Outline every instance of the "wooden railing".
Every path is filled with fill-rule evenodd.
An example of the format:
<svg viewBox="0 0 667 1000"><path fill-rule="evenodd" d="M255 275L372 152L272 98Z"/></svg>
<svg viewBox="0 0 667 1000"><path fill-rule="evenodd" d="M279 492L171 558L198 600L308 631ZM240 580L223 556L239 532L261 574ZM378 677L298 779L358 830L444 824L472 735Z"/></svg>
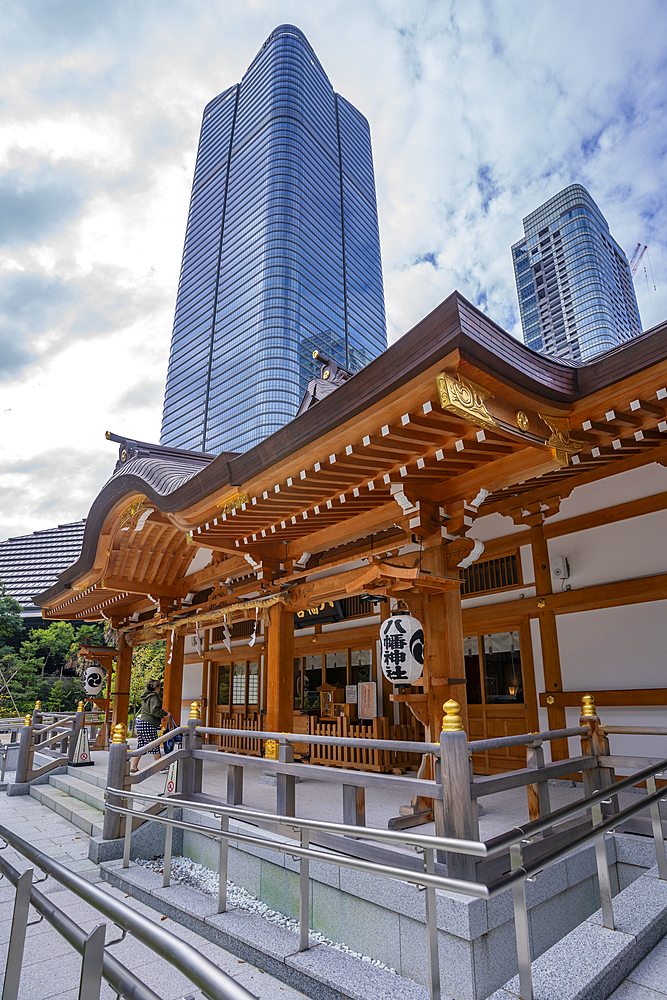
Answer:
<svg viewBox="0 0 667 1000"><path fill-rule="evenodd" d="M311 746L310 757L311 763L387 773L396 768L418 767L421 759L419 754L360 747L344 747L320 744ZM417 723L398 726L390 725L386 717L371 719L368 724L352 724L346 717L324 722L311 716L309 734L328 737L341 737L362 740L394 740L418 742L424 738Z"/></svg>
<svg viewBox="0 0 667 1000"><path fill-rule="evenodd" d="M217 736L216 741L221 750L246 754L253 756L263 756L263 745L260 740L251 738L243 738L236 736ZM216 723L218 728L234 730L247 730L251 732L260 732L263 728L261 716L257 713L247 717L218 713Z"/></svg>
<svg viewBox="0 0 667 1000"><path fill-rule="evenodd" d="M416 753L373 749L362 747L349 747L297 744L294 749L296 755L318 765L345 767L382 773L387 773L397 769L405 770L418 768L422 757ZM314 715L307 718L308 728L304 731L311 735L354 738L359 740L372 739L419 742L423 739L423 730L416 720L404 725L390 725L386 718L376 718L366 723L351 723L346 717L324 722ZM215 742L221 750L255 756L263 756L263 741L251 737L225 736L215 736ZM260 732L264 730L264 720L258 713L248 716L219 713L216 718L216 728Z"/></svg>

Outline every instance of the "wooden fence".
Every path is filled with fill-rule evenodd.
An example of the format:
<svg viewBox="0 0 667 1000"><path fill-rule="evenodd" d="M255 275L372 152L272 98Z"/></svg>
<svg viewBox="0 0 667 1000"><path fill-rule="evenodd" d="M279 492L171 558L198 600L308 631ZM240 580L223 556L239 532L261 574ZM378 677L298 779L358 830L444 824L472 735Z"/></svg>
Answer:
<svg viewBox="0 0 667 1000"><path fill-rule="evenodd" d="M319 765L344 767L386 773L396 769L417 769L421 761L420 754L395 751L320 745L295 744L294 749L297 756ZM305 718L309 727L303 730L310 735L342 737L358 739L377 739L420 742L423 738L423 731L417 720L401 725L390 725L386 718L376 718L366 723L353 724L345 718L322 722L316 715ZM247 717L219 712L216 716L216 728L245 730L258 733L264 729L263 719L257 712ZM257 739L234 736L216 736L215 741L221 750L256 756L263 756L263 743Z"/></svg>

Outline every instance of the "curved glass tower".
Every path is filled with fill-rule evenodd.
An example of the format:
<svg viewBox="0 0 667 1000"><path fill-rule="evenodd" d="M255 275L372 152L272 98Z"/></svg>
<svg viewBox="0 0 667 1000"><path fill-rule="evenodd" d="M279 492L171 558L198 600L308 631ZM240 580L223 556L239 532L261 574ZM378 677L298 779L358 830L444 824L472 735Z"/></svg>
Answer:
<svg viewBox="0 0 667 1000"><path fill-rule="evenodd" d="M626 256L611 235L606 220L586 189L578 184L572 184L523 219L524 238L511 246L524 338L527 345L535 350L576 361L585 360L598 353L614 347L641 332L641 323L631 274Z"/></svg>
<svg viewBox="0 0 667 1000"><path fill-rule="evenodd" d="M181 268L163 412L161 444L209 452L246 451L294 417L309 378L314 374L314 347L355 373L386 348L385 312L370 131L366 119L334 90L302 31L285 24L273 30L239 84L218 95L204 110Z"/></svg>

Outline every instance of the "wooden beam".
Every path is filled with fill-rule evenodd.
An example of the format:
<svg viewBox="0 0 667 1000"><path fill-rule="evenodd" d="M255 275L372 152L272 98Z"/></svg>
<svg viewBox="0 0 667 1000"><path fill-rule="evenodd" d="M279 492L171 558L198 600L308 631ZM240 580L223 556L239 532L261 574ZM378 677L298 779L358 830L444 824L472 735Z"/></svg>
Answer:
<svg viewBox="0 0 667 1000"><path fill-rule="evenodd" d="M270 606L269 612L268 633L266 637L267 652L266 656L267 676L267 705L266 726L268 731L290 732L293 726L294 682L294 619L292 610L286 610L281 603Z"/></svg>
<svg viewBox="0 0 667 1000"><path fill-rule="evenodd" d="M184 586L167 586L157 583L112 577L107 577L99 582L104 584L104 589L121 592L127 592L131 594L144 595L166 598L180 598L188 592Z"/></svg>
<svg viewBox="0 0 667 1000"><path fill-rule="evenodd" d="M297 541L288 542L285 559L299 557L305 550L312 553L326 550L335 545L351 541L370 532L380 531L392 526L401 514L401 509L396 501L392 501L350 518L345 519L345 509L341 507L341 518L340 522L303 536Z"/></svg>
<svg viewBox="0 0 667 1000"><path fill-rule="evenodd" d="M555 614L552 608L544 608L539 617L540 637L543 665L545 689L550 692L562 691L562 676ZM552 583L547 542L544 536L543 526L539 524L530 528L530 534L537 598L552 594ZM548 707L549 729L566 729L566 719L564 710L554 704ZM568 755L567 740L552 741L551 748L552 760L566 759Z"/></svg>
<svg viewBox="0 0 667 1000"><path fill-rule="evenodd" d="M531 597L513 601L483 605L463 610L463 623L466 630L484 626L490 621L512 619L518 616L539 617L543 609L538 608L538 601L544 600L546 606L557 615L581 612L667 599L667 573L653 576L607 583L565 592L559 592L543 597Z"/></svg>
<svg viewBox="0 0 667 1000"><path fill-rule="evenodd" d="M460 587L456 587L444 593L425 594L423 600L425 651L424 685L428 696L428 724L425 737L426 742L437 742L442 728L443 713L443 703L452 698L459 702L461 709L460 713L464 730L469 733L465 682L456 685L442 684L448 678L465 680L465 672ZM442 577L451 574L453 567L447 565L446 545L423 551L422 564L425 570Z"/></svg>
<svg viewBox="0 0 667 1000"><path fill-rule="evenodd" d="M652 689L635 689L599 691L595 690L555 692L556 693L545 692L540 694L540 706L549 707L547 699L553 697L553 705L563 709L567 707L580 707L582 696L587 695L593 695L596 707L611 707L667 705L667 688L656 688Z"/></svg>
<svg viewBox="0 0 667 1000"><path fill-rule="evenodd" d="M527 505L555 495L568 496L579 486L586 485L614 475L653 463L667 465L667 443L659 447L644 449L641 453L588 468L580 474L570 476L562 482L556 482L548 479L541 483L537 481L534 488L525 492L518 498L518 502ZM483 514L498 513L505 514L511 509L517 506L517 496L499 498L483 508ZM572 471L577 467L573 465Z"/></svg>
<svg viewBox="0 0 667 1000"><path fill-rule="evenodd" d="M131 675L132 667L132 647L126 644L124 635L120 633L118 643L112 707L112 725L121 723L127 726L128 720Z"/></svg>
<svg viewBox="0 0 667 1000"><path fill-rule="evenodd" d="M461 499L473 499L483 487L492 492L544 474L553 470L561 468L548 450L529 447L484 464L468 472L447 480L435 491L438 501Z"/></svg>

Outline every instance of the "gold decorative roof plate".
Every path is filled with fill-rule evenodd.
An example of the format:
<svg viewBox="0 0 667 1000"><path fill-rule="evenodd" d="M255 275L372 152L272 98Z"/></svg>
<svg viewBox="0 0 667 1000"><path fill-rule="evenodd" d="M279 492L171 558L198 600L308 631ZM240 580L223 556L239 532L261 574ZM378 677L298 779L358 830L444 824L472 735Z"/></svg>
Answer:
<svg viewBox="0 0 667 1000"><path fill-rule="evenodd" d="M246 493L235 492L224 497L217 505L223 514L226 514L230 512L234 509L239 509L244 505L248 503L248 494Z"/></svg>
<svg viewBox="0 0 667 1000"><path fill-rule="evenodd" d="M539 413L538 415L551 432L551 437L545 440L545 444L549 447L559 452L563 452L567 454L573 454L582 450L584 446L584 442L573 439L570 434L570 423L568 418L560 418L549 416Z"/></svg>
<svg viewBox="0 0 667 1000"><path fill-rule="evenodd" d="M494 394L471 380L458 374L455 379L445 371L437 376L436 381L442 408L451 412L476 425L488 428L494 428L498 426L496 421L488 411L485 402L488 398L492 398Z"/></svg>
<svg viewBox="0 0 667 1000"><path fill-rule="evenodd" d="M145 503L146 497L142 495L135 500L120 512L119 517L120 526L121 530L141 530L148 516L153 512L154 508L148 508Z"/></svg>

